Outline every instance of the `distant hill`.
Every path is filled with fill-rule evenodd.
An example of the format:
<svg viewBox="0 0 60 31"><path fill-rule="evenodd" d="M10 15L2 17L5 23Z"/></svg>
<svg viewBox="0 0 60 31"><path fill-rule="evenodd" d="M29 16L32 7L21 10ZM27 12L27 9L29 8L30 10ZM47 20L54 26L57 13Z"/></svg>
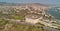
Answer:
<svg viewBox="0 0 60 31"><path fill-rule="evenodd" d="M50 6L48 5L37 3L12 3L0 2L0 6L17 6L24 5L22 6L27 5L32 5L43 6Z"/></svg>

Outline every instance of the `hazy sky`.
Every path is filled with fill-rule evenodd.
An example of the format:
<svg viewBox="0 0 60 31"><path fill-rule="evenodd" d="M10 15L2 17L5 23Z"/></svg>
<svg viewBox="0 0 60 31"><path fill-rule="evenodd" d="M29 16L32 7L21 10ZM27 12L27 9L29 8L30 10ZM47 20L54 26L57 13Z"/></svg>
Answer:
<svg viewBox="0 0 60 31"><path fill-rule="evenodd" d="M60 4L60 0L0 0L0 2L4 2L13 3L37 3L48 4Z"/></svg>

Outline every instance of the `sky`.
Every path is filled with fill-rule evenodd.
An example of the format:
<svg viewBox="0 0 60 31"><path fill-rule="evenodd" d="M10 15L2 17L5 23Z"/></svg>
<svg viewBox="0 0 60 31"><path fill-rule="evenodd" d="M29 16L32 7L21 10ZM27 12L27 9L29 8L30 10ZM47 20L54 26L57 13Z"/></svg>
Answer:
<svg viewBox="0 0 60 31"><path fill-rule="evenodd" d="M60 4L60 0L0 0L0 2L4 2L11 3L36 3L47 4Z"/></svg>

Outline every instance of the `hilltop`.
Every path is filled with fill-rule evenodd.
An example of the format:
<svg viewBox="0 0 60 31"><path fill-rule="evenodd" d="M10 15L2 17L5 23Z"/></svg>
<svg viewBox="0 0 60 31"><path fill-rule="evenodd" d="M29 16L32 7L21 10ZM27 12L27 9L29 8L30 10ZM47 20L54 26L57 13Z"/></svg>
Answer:
<svg viewBox="0 0 60 31"><path fill-rule="evenodd" d="M40 31L40 28L41 30L47 30L47 28L45 29L44 28L46 26L46 27L53 27L54 30L55 28L60 29L59 27L60 27L60 26L59 26L60 24L59 24L60 22L59 21L60 21L59 19L58 21L55 21L56 20L55 17L52 16L51 14L47 14L45 11L47 10L48 11L48 10L51 10L52 11L52 10L55 10L55 9L53 9L54 7L53 7L52 10L50 9L51 8L50 5L40 4L40 3L6 3L6 2L2 2L0 3L0 21L1 23L0 24L1 26L0 27L4 31L8 31L11 30L11 31L14 31L15 30L15 31L20 31L20 30L23 30L25 26L25 30L28 30L29 31L31 29L31 31L33 31L33 30L36 31L39 30ZM31 29L32 27L33 29ZM56 9L58 11L57 9ZM21 25L21 24L23 24ZM29 26L27 27L27 26ZM23 28L21 29L21 28ZM54 12L54 11L53 11ZM59 23L58 23L59 22ZM44 26L44 27L43 27ZM30 27L31 27L31 28ZM34 27L34 28L33 28ZM35 29L36 28L36 29Z"/></svg>

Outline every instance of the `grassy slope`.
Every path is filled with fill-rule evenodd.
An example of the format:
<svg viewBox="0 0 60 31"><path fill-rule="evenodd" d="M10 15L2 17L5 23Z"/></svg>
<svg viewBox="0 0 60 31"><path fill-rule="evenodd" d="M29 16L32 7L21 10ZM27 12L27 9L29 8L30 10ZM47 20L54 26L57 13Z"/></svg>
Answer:
<svg viewBox="0 0 60 31"><path fill-rule="evenodd" d="M22 24L10 23L12 22L4 21L0 21L0 31L4 30L6 24L8 24L8 28L6 28L6 31L44 31L44 28L43 30L40 26L40 28L35 26L31 26ZM12 24L12 27L11 25Z"/></svg>

